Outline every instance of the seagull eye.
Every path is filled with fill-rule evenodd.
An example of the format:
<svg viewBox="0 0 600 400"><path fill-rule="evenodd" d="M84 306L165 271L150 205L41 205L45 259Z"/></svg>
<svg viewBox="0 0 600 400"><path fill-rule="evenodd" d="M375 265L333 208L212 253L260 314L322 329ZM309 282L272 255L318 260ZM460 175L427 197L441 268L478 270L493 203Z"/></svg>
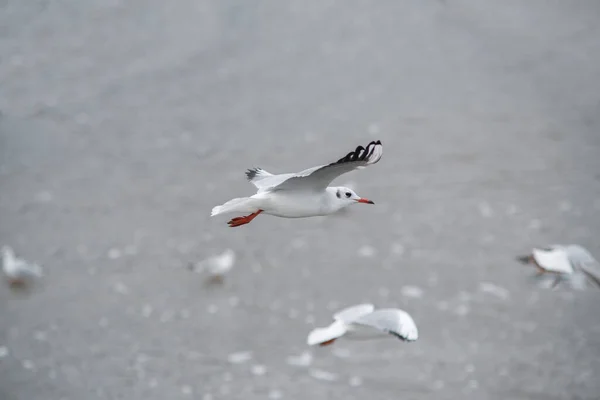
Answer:
<svg viewBox="0 0 600 400"><path fill-rule="evenodd" d="M350 192L346 192L345 194L347 198L350 198L351 197L351 193Z"/></svg>
<svg viewBox="0 0 600 400"><path fill-rule="evenodd" d="M340 191L337 191L336 194L337 198L341 198L341 194Z"/></svg>

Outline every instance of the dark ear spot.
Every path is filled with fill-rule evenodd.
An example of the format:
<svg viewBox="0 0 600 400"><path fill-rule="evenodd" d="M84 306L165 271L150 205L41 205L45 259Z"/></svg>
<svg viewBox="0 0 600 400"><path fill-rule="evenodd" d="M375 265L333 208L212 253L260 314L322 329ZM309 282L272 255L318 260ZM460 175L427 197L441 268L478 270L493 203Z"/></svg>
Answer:
<svg viewBox="0 0 600 400"><path fill-rule="evenodd" d="M340 190L337 190L336 194L337 198L341 198L341 194Z"/></svg>

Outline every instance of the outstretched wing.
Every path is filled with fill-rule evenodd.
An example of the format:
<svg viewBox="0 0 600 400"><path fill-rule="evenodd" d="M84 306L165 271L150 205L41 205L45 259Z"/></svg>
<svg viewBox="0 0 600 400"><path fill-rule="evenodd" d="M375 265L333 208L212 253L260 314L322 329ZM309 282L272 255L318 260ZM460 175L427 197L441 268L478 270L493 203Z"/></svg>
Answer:
<svg viewBox="0 0 600 400"><path fill-rule="evenodd" d="M550 251L536 248L532 249L532 255L537 263L539 265L547 271L569 274L573 273L573 267L566 250L560 247L556 247L549 250Z"/></svg>
<svg viewBox="0 0 600 400"><path fill-rule="evenodd" d="M353 323L360 325L369 326L397 337L404 341L414 341L418 339L418 330L414 321L410 315L404 311L399 309L380 309L360 317Z"/></svg>
<svg viewBox="0 0 600 400"><path fill-rule="evenodd" d="M295 174L276 175L272 177L285 177L286 179L279 183L270 187L269 190L275 191L284 190L316 190L325 189L333 180L341 175L356 169L361 169L376 163L381 159L383 150L381 141L377 140L369 143L366 147L360 146L335 162L330 164L311 168Z"/></svg>
<svg viewBox="0 0 600 400"><path fill-rule="evenodd" d="M580 269L586 277L588 279L594 283L599 289L600 287L600 273L596 268L592 269L591 265L584 264L579 267Z"/></svg>
<svg viewBox="0 0 600 400"><path fill-rule="evenodd" d="M367 303L355 305L343 309L337 312L333 316L334 320L339 320L347 324L351 323L360 317L367 314L373 312L375 308L373 304Z"/></svg>
<svg viewBox="0 0 600 400"><path fill-rule="evenodd" d="M567 253L570 261L575 265L579 266L580 265L591 265L598 264L598 262L587 249L579 245L573 244L565 247Z"/></svg>

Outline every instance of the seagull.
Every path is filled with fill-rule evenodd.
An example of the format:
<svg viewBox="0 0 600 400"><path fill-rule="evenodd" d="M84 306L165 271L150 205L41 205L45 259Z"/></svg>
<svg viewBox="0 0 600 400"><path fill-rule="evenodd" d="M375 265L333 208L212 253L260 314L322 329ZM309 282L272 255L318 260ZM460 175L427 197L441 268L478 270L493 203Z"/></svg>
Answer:
<svg viewBox="0 0 600 400"><path fill-rule="evenodd" d="M378 162L382 156L382 142L378 140L369 143L366 147L360 146L335 162L325 165L310 168L300 172L275 175L268 172L261 168L247 169L246 178L258 189L256 194L250 197L236 198L212 209L211 216L232 212L250 212L251 214L231 219L228 223L230 227L236 227L250 223L257 216L261 213L287 218L299 218L330 215L355 203L374 204L373 201L358 196L352 189L345 187L332 187L328 186L334 179L341 175L356 169L361 169Z"/></svg>
<svg viewBox="0 0 600 400"><path fill-rule="evenodd" d="M556 277L551 287L556 287L560 281L572 276L577 273L583 273L585 277L592 281L596 286L600 287L600 274L592 268L592 265L598 265L597 260L592 256L588 250L579 245L562 245L554 244L545 247L537 248L533 248L531 253L527 255L518 256L517 260L526 265L530 264L535 266L537 270L536 276L540 276L546 274L552 274Z"/></svg>
<svg viewBox="0 0 600 400"><path fill-rule="evenodd" d="M232 268L235 262L236 257L235 252L231 249L226 249L223 253L208 258L196 264L197 265L191 264L190 269L196 272L206 271L209 275L209 281L213 283L223 283L224 277Z"/></svg>
<svg viewBox="0 0 600 400"><path fill-rule="evenodd" d="M3 246L1 250L2 256L2 268L5 278L11 287L15 288L24 287L34 279L42 277L42 268L37 264L28 262L15 256L13 249L8 246Z"/></svg>
<svg viewBox="0 0 600 400"><path fill-rule="evenodd" d="M373 304L366 303L352 306L344 309L333 315L334 322L326 328L316 328L309 333L307 340L307 344L311 346L315 345L324 346L330 345L343 336L345 336L349 339L357 340L372 339L393 336L403 341L411 342L418 339L418 330L413 319L409 314L402 310L389 308L376 310Z"/></svg>

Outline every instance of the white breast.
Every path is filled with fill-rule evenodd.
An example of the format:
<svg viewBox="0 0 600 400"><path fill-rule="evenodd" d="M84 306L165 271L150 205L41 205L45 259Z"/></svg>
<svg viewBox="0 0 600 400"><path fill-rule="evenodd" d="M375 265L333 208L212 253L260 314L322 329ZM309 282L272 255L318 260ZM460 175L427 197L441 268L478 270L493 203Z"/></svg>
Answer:
<svg viewBox="0 0 600 400"><path fill-rule="evenodd" d="M315 192L283 192L272 192L264 195L264 204L262 207L264 213L280 217L291 218L299 218L315 216L329 215L325 193Z"/></svg>

